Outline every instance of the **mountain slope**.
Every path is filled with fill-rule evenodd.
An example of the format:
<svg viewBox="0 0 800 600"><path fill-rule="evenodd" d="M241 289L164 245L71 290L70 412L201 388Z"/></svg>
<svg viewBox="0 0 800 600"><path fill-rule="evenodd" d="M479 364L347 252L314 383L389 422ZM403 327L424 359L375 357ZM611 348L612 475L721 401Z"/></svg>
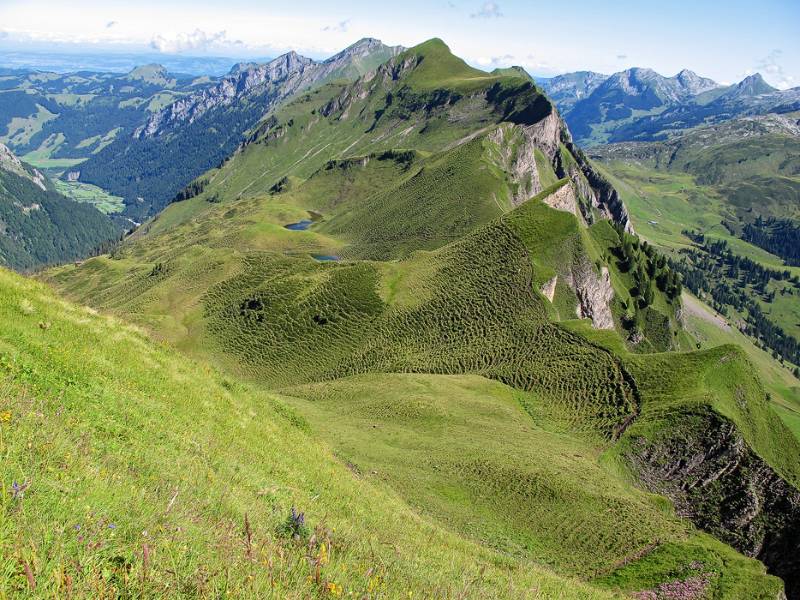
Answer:
<svg viewBox="0 0 800 600"><path fill-rule="evenodd" d="M794 551L800 445L775 415L747 361L732 347L713 353L665 353L692 343L679 326L680 284L652 247L633 237L627 213L616 192L575 147L554 106L525 77L479 72L452 55L441 40L431 40L394 58L352 84L333 83L302 95L271 113L228 161L195 180L176 201L110 255L51 271L47 277L69 296L134 319L186 352L210 360L234 376L283 394L358 473L374 475L415 509L480 544L550 564L559 574L580 575L617 591L640 592L696 579L708 594L735 599L751 589L773 598L780 587L728 548L675 517L664 500L642 494L630 481L649 487L647 466L703 429L702 414L725 422L727 433L713 438L727 449L730 439L771 482L768 490L749 488L749 479L725 481L725 493L683 498L675 491L693 485L692 455L669 473L677 485L656 490L686 510L693 522L766 563L795 593L799 565L771 549ZM475 440L435 442L435 431L464 432L456 426L502 404L511 411L475 430ZM492 450L500 439L527 451L517 463ZM746 539L735 538L735 522L764 523ZM415 434L423 451L400 461L397 454ZM663 428L664 419L689 415L685 429ZM341 417L345 410L369 416L370 425ZM728 498L739 494L756 500L727 509ZM559 435L564 457L546 458ZM460 418L447 405L467 396ZM690 365L697 372L690 387L681 382ZM423 493L407 483L415 479L431 482ZM714 478L704 478L701 487L713 493ZM783 521L772 505L785 504ZM372 398L369 412L357 409Z"/></svg>
<svg viewBox="0 0 800 600"><path fill-rule="evenodd" d="M153 115L130 136L117 140L81 166L80 180L100 186L126 199L126 215L140 221L158 212L190 181L224 159L239 145L245 132L258 122L270 109L297 93L336 78L353 78L375 67L397 53L400 49L388 47L374 39L364 39L325 61L317 62L291 52L263 65L241 65L219 81L165 107Z"/></svg>
<svg viewBox="0 0 800 600"><path fill-rule="evenodd" d="M118 236L119 231L108 218L89 205L74 202L56 192L51 181L39 171L23 163L4 145L0 144L0 265L26 271L46 265L64 262L84 257Z"/></svg>
<svg viewBox="0 0 800 600"><path fill-rule="evenodd" d="M357 474L314 435L307 422L278 395L247 387L146 338L137 328L59 299L48 288L0 269L0 429L4 455L0 501L0 589L13 596L186 598L223 594L235 598L328 598L352 594L389 597L420 595L519 599L535 588L537 596L600 599L615 596L575 579L562 577L522 557L508 556L450 532L442 522L419 514L383 486L379 478ZM777 580L763 576L757 563L723 553L725 560L740 561L743 573L775 591ZM286 529L293 507L305 514L302 526Z"/></svg>
<svg viewBox="0 0 800 600"><path fill-rule="evenodd" d="M696 129L663 142L633 142L593 148L590 153L619 188L630 207L638 230L652 242L671 251L671 258L682 267L688 287L726 316L732 326L746 333L777 360L771 371L784 371L786 377L770 377L784 405L800 410L800 390L795 369L800 361L800 313L796 241L800 225L798 205L800 198L800 131L797 112L740 118Z"/></svg>
<svg viewBox="0 0 800 600"><path fill-rule="evenodd" d="M100 151L118 136L127 137L154 112L178 98L193 91L203 83L192 78L171 76L161 65L146 65L125 74L84 72L63 74L23 71L10 71L3 79L0 89L0 139L19 155L36 162L36 167L60 170L75 166Z"/></svg>

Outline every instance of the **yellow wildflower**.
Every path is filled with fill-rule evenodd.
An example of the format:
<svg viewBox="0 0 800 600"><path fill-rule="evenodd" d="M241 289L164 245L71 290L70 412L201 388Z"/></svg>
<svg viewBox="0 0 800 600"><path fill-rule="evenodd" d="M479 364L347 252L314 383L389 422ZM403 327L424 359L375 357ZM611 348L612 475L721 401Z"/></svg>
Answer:
<svg viewBox="0 0 800 600"><path fill-rule="evenodd" d="M333 582L328 582L326 586L327 591L332 595L337 596L337 597L342 595L343 590L342 586L337 584Z"/></svg>
<svg viewBox="0 0 800 600"><path fill-rule="evenodd" d="M0 413L0 422L10 422L11 420L12 415L10 411L3 411L1 412Z"/></svg>
<svg viewBox="0 0 800 600"><path fill-rule="evenodd" d="M328 553L326 544L322 543L320 547L318 558L318 563L323 566L327 564L329 561Z"/></svg>

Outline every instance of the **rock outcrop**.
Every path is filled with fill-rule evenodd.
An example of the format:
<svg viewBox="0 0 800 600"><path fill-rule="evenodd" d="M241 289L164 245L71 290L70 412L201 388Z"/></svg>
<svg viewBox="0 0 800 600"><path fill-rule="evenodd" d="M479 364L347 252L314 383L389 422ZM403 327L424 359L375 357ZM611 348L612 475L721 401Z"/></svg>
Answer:
<svg viewBox="0 0 800 600"><path fill-rule="evenodd" d="M614 322L610 304L614 297L614 293L610 278L610 273L604 265L598 274L588 257L582 256L573 266L567 281L574 291L578 299L578 304L576 312L578 318L591 318L594 329L614 329Z"/></svg>
<svg viewBox="0 0 800 600"><path fill-rule="evenodd" d="M763 460L752 451L732 422L709 409L691 411L679 416L680 426L661 427L655 439L632 438L626 458L648 490L670 497L678 512L700 527L747 555L761 560L770 572L784 579L788 598L800 598L800 492L782 478Z"/></svg>
<svg viewBox="0 0 800 600"><path fill-rule="evenodd" d="M575 194L573 185L564 185L555 192L546 197L543 202L552 208L573 214L578 220L582 222L583 218L579 208L578 201Z"/></svg>
<svg viewBox="0 0 800 600"><path fill-rule="evenodd" d="M0 143L0 168L29 180L42 190L46 190L47 188L45 175L36 169L26 165L4 144Z"/></svg>

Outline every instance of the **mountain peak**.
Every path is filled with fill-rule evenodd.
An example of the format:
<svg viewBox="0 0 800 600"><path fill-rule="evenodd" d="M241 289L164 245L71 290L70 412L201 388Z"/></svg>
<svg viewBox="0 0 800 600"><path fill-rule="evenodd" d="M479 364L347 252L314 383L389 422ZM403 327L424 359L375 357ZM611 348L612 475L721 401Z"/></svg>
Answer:
<svg viewBox="0 0 800 600"><path fill-rule="evenodd" d="M514 65L514 66L503 68L497 68L492 71L492 75L504 76L513 77L520 77L526 79L530 81L534 81L533 77L521 66Z"/></svg>
<svg viewBox="0 0 800 600"><path fill-rule="evenodd" d="M719 87L718 83L711 79L703 77L688 69L683 69L674 78L689 94L694 95Z"/></svg>
<svg viewBox="0 0 800 600"><path fill-rule="evenodd" d="M360 57L366 57L378 53L388 53L392 55L396 54L403 50L402 47L390 47L386 45L379 39L366 37L359 40L338 53L325 60L324 63L329 64L349 60Z"/></svg>
<svg viewBox="0 0 800 600"><path fill-rule="evenodd" d="M411 48L410 47L410 52L423 56L430 53L443 53L452 54L449 47L441 38L432 38Z"/></svg>
<svg viewBox="0 0 800 600"><path fill-rule="evenodd" d="M409 84L422 89L430 89L441 87L443 81L476 81L482 78L491 77L486 72L469 66L465 61L453 54L448 46L440 38L433 38L407 50L397 58L404 62L414 62L413 74L408 78Z"/></svg>
<svg viewBox="0 0 800 600"><path fill-rule="evenodd" d="M126 74L124 78L131 80L139 80L147 82L162 84L169 81L170 78L167 70L163 65L155 63L145 65L137 66Z"/></svg>
<svg viewBox="0 0 800 600"><path fill-rule="evenodd" d="M764 94L772 93L779 90L771 86L765 81L760 73L756 73L746 77L740 82L731 88L729 92L724 95L728 98L741 98L757 96Z"/></svg>

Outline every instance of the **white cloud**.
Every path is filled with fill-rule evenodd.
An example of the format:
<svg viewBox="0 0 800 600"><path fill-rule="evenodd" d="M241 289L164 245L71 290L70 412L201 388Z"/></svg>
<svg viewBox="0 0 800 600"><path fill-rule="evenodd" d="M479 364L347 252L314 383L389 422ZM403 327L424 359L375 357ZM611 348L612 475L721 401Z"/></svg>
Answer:
<svg viewBox="0 0 800 600"><path fill-rule="evenodd" d="M0 39L7 38L9 35L9 33L5 31L1 30L0 31Z"/></svg>
<svg viewBox="0 0 800 600"><path fill-rule="evenodd" d="M478 11L470 15L471 18L484 18L489 19L502 17L503 15L498 4L491 1L486 1Z"/></svg>
<svg viewBox="0 0 800 600"><path fill-rule="evenodd" d="M223 46L239 46L243 43L239 40L232 40L227 37L226 30L210 33L196 28L192 33L182 33L169 37L157 35L152 38L150 42L150 47L164 53L179 53L189 51L196 51L205 52L212 48Z"/></svg>
<svg viewBox="0 0 800 600"><path fill-rule="evenodd" d="M748 69L745 74L749 75L755 72L761 72L762 76L770 83L779 89L783 90L799 85L794 76L786 74L781 63L781 59L783 52L779 49L774 49L765 57L757 61L754 69Z"/></svg>
<svg viewBox="0 0 800 600"><path fill-rule="evenodd" d="M348 31L350 25L351 19L347 19L342 21L341 21L336 24L331 26L327 26L323 27L322 31L329 32L341 32L343 33Z"/></svg>

